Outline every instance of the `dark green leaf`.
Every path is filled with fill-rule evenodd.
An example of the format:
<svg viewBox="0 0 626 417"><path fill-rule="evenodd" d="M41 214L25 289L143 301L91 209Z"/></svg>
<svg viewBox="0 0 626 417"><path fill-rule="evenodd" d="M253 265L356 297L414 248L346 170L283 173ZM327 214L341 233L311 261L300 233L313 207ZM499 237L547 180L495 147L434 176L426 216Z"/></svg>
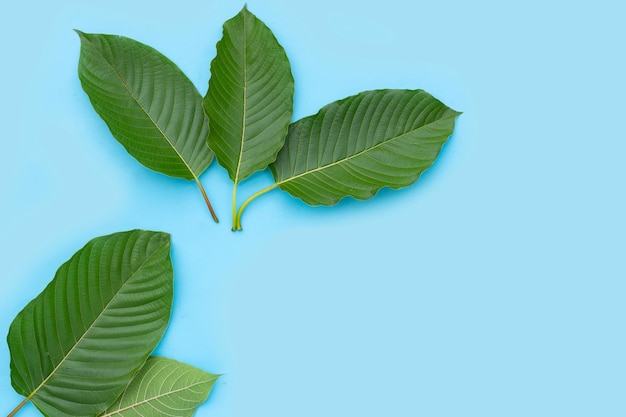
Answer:
<svg viewBox="0 0 626 417"><path fill-rule="evenodd" d="M318 114L303 119L291 125L285 145L270 168L279 187L311 205L333 205L346 195L359 199L371 198L381 187L400 188L414 183L424 171L432 165L441 148L453 131L455 119L460 113L453 110L422 90L375 90L361 93L323 107Z"/></svg>
<svg viewBox="0 0 626 417"><path fill-rule="evenodd" d="M173 274L170 256L170 239L167 233L134 230L93 239L61 266L48 286L20 312L10 326L8 340L11 356L11 378L13 387L46 415L83 416L95 416L107 409L121 393L144 363L163 335L169 321L173 292Z"/></svg>
<svg viewBox="0 0 626 417"><path fill-rule="evenodd" d="M311 205L333 205L346 196L352 196L358 199L370 199L381 187L400 188L414 183L424 171L432 165L454 128L455 119L460 113L449 108L423 90L376 90L364 92L330 104L322 108L318 114L301 119L291 125L284 146L279 153L276 160L270 167L276 183L256 193L242 204L237 215L236 228L240 230L243 211L252 200L277 186Z"/></svg>
<svg viewBox="0 0 626 417"><path fill-rule="evenodd" d="M164 416L189 417L193 415L196 408L206 400L213 386L219 375L210 374L189 365L170 359L159 357L150 357L146 363L121 396L101 417L160 417Z"/></svg>
<svg viewBox="0 0 626 417"><path fill-rule="evenodd" d="M215 154L220 165L226 168L234 183L233 202L235 206L237 184L255 172L264 169L272 162L283 145L292 116L294 85L289 62L284 50L266 25L244 7L242 11L223 25L223 38L217 43L217 55L211 64L211 75L208 92L204 99L204 106L209 118L211 128L208 143Z"/></svg>
<svg viewBox="0 0 626 417"><path fill-rule="evenodd" d="M210 204L198 179L212 161L213 154L206 145L209 128L208 121L202 107L202 98L196 88L175 64L153 48L126 37L112 35L88 34L78 31L81 41L81 49L78 72L81 83L95 110L107 124L112 134L126 149L131 155L148 168L167 175L197 181L210 209Z"/></svg>

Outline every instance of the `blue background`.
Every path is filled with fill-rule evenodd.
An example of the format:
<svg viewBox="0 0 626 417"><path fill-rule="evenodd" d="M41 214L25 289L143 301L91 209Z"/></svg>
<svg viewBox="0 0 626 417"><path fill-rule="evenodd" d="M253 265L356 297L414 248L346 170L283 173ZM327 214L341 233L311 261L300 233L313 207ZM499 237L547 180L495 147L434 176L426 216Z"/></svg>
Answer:
<svg viewBox="0 0 626 417"><path fill-rule="evenodd" d="M626 416L625 259L625 81L623 8L620 1L471 1L423 2L388 0L367 6L361 1L321 0L310 2L248 0L248 8L268 24L289 54L296 83L295 119L312 114L325 104L364 90L380 88L423 88L463 114L436 164L414 186L398 191L384 190L368 202L347 200L332 208L311 208L277 189L253 202L244 216L243 233L230 233L230 180L216 163L201 177L222 221L213 225L195 184L150 172L127 155L92 109L76 75L80 41L72 29L125 35L153 46L176 62L204 95L222 23L238 12L244 4L225 0L164 2L116 0L106 2L60 1L10 3L0 14L2 162L0 166L0 262L1 266L0 333L5 334L14 316L50 282L57 268L92 237L137 227L171 232L176 286L173 320L157 352L224 376L196 415L228 417L385 416L473 417L528 416ZM7 413L23 399L10 387L8 347L0 343L0 413ZM239 195L243 198L272 182L266 171L241 185ZM31 404L20 415L39 415Z"/></svg>

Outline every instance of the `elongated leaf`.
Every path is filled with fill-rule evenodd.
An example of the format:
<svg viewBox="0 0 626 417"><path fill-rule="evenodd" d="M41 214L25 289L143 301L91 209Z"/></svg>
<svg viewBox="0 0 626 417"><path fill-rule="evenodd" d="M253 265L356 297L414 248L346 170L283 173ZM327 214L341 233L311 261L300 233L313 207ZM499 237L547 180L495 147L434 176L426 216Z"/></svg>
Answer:
<svg viewBox="0 0 626 417"><path fill-rule="evenodd" d="M286 53L267 26L244 7L240 13L223 25L223 38L217 43L217 55L211 64L211 75L208 91L204 99L204 106L209 118L211 128L208 143L215 153L219 164L226 168L235 185L257 171L265 168L272 162L283 145L292 114L294 89L294 82Z"/></svg>
<svg viewBox="0 0 626 417"><path fill-rule="evenodd" d="M202 97L192 83L173 62L151 47L122 36L95 34L88 34L78 31L81 42L81 49L78 72L81 83L95 110L106 123L112 134L140 163L153 170L167 175L196 181L201 190L212 213L212 209L198 178L212 162L213 154L206 144L209 131L209 124L202 107Z"/></svg>
<svg viewBox="0 0 626 417"><path fill-rule="evenodd" d="M439 153L441 148L453 131L455 118L460 114L422 90L377 90L364 92L326 106L317 114L300 120L290 126L285 145L270 168L279 187L311 205L333 205L346 195L359 199L371 198L380 188L387 186L395 189L410 185L417 180L423 171L430 167Z"/></svg>
<svg viewBox="0 0 626 417"><path fill-rule="evenodd" d="M10 326L8 340L11 356L11 382L16 391L31 400L46 416L94 416L101 413L114 402L144 363L161 338L167 326L171 309L173 290L173 273L171 264L169 234L136 230L114 234L93 239L61 266L48 286L20 312Z"/></svg>
<svg viewBox="0 0 626 417"><path fill-rule="evenodd" d="M144 366L132 381L119 399L104 413L101 417L160 417L164 416L181 417L193 416L196 408L206 400L213 386L219 375L210 374L189 365L174 360L161 357L150 357Z"/></svg>

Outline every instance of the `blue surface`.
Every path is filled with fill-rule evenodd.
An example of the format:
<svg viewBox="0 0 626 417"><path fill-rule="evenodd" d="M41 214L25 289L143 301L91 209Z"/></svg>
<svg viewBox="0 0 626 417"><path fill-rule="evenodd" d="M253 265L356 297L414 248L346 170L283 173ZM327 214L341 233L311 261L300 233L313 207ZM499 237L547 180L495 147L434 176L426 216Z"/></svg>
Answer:
<svg viewBox="0 0 626 417"><path fill-rule="evenodd" d="M626 416L625 259L625 75L623 6L621 1L572 2L413 1L391 0L368 7L357 1L322 0L310 2L248 0L248 7L271 27L292 60L296 89L295 118L312 114L324 104L364 90L387 87L424 89L463 113L437 164L415 185L400 191L385 190L367 202L344 201L334 208L312 208L276 189L253 203L244 215L244 233L230 233L230 183L225 172L215 164L201 177L223 222L214 225L194 184L150 172L125 153L92 109L75 75L80 43L72 29L126 35L155 47L176 62L204 94L222 23L244 6L236 2L183 0L161 5L147 0L94 2L62 0L12 3L0 14L2 162L0 169L1 332L6 332L15 314L49 282L58 266L94 236L135 228L163 230L172 233L176 288L173 321L157 353L224 375L196 416L244 417L373 416L485 417ZM8 412L23 399L10 387L8 348L0 343L0 414ZM271 175L263 172L240 187L243 198L271 182ZM30 404L20 416L39 415Z"/></svg>

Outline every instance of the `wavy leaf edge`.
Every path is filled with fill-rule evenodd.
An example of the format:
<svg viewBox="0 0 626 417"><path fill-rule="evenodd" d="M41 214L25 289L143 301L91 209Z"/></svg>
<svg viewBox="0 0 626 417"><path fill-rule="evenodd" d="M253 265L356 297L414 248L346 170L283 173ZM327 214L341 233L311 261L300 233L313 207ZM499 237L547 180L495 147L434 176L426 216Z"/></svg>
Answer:
<svg viewBox="0 0 626 417"><path fill-rule="evenodd" d="M325 105L316 113L302 118L294 122L290 126L290 134L293 127L300 123L304 123L310 120L314 120L335 107L339 107L350 101L369 94L400 93L411 93L416 94L423 93L437 102L446 107L449 114L428 124L422 125L410 131L389 139L363 151L345 158L344 162L360 154L366 153L377 147L411 133L427 127L431 124L452 120L450 132L446 139L442 142L437 151L437 155L428 167L420 172L412 182L402 185L397 186L389 185L383 185L373 190L371 194L361 197L347 194L336 199L330 204L312 204L299 197L295 196L311 206L330 206L338 204L341 200L350 197L360 201L369 199L373 197L384 188L388 188L396 190L408 187L412 185L419 180L424 172L431 168L434 164L441 150L453 135L457 117L464 113L457 111L449 107L423 89L376 89L363 91ZM260 196L276 188L284 189L280 186L290 182L299 177L309 174L314 171L308 171L285 180L277 180L277 176L275 163L269 165L269 168L274 178L275 182L269 186L255 193L246 200L241 206L237 214L236 225L236 230L242 230L241 219L244 211L251 202ZM320 167L316 170L321 170L341 162L337 161Z"/></svg>

